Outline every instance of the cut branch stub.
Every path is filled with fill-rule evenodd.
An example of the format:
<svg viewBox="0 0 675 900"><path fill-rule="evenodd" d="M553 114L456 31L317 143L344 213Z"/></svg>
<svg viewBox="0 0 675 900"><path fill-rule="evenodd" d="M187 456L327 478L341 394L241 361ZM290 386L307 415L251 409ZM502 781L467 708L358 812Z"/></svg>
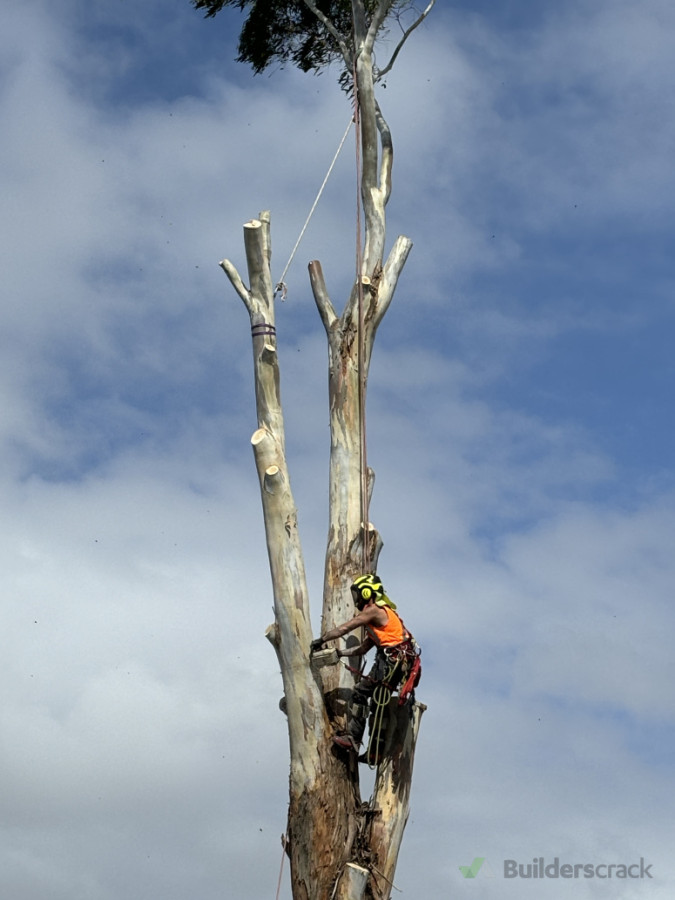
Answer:
<svg viewBox="0 0 675 900"><path fill-rule="evenodd" d="M383 542L379 533L373 524L369 521L366 534L367 543L364 549L364 530L362 522L359 532L350 549L350 556L354 568L360 572L363 568L363 562L364 558L368 560L370 564L368 568L373 572L377 572L379 556L383 546Z"/></svg>
<svg viewBox="0 0 675 900"><path fill-rule="evenodd" d="M279 466L273 465L266 469L263 481L263 489L268 493L273 494L279 486L280 474Z"/></svg>

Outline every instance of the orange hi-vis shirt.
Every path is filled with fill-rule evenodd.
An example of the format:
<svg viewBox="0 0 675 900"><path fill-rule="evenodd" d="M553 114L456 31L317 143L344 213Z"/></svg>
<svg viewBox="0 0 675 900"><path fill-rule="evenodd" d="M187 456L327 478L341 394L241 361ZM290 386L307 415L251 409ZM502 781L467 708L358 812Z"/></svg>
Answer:
<svg viewBox="0 0 675 900"><path fill-rule="evenodd" d="M372 624L367 625L366 629L369 635L378 647L391 647L402 643L409 638L409 634L405 628L402 621L396 613L388 607L384 606L382 608L387 614L388 619L387 624L383 626L379 626Z"/></svg>

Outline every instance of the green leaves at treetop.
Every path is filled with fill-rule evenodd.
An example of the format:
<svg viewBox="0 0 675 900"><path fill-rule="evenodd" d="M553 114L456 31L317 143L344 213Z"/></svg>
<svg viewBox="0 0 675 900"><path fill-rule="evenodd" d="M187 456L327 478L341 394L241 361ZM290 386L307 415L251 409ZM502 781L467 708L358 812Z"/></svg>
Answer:
<svg viewBox="0 0 675 900"><path fill-rule="evenodd" d="M290 62L305 72L319 72L331 62L343 58L336 39L302 0L191 0L195 8L205 10L207 18L214 16L225 7L232 6L246 12L248 16L240 34L237 60L250 64L256 73L260 73L274 62L283 65ZM332 24L347 47L352 47L352 0L315 0L315 6ZM377 0L364 0L365 13L368 18L377 4Z"/></svg>

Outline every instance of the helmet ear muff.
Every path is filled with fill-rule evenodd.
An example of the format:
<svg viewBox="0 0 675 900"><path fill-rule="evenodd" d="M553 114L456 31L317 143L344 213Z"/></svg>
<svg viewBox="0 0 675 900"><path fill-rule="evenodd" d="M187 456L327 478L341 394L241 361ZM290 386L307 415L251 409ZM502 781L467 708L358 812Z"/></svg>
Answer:
<svg viewBox="0 0 675 900"><path fill-rule="evenodd" d="M360 591L363 600L368 601L372 596L372 591L370 587L364 586Z"/></svg>

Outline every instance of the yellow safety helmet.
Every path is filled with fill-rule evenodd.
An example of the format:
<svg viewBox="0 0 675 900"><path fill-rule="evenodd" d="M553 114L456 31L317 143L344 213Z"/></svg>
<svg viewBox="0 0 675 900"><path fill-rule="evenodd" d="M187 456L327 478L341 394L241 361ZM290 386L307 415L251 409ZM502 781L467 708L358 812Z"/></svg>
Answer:
<svg viewBox="0 0 675 900"><path fill-rule="evenodd" d="M372 600L379 606L388 606L393 609L397 608L386 595L382 584L377 575L371 574L365 574L357 577L351 586L351 590L355 593L360 601L366 603Z"/></svg>

